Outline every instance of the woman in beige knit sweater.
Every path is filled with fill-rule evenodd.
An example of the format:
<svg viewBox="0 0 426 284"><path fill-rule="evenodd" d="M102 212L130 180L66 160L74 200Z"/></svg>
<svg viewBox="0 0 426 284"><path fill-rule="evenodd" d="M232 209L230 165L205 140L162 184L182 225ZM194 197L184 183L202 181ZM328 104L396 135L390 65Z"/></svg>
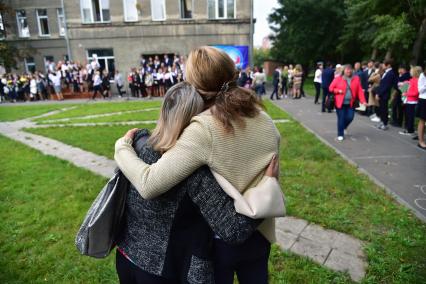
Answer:
<svg viewBox="0 0 426 284"><path fill-rule="evenodd" d="M230 182L240 192L257 185L263 177L264 172L274 155L278 154L279 148L280 136L271 118L261 110L262 106L251 91L237 87L236 82L237 75L234 63L227 54L212 47L203 47L193 50L189 55L186 67L186 80L195 87L203 99L207 110L192 119L191 124L187 127L173 147L165 153L157 163L150 165L146 164L136 156L131 146L132 131L116 142L115 159L120 168L144 198L150 199L160 195L179 183L201 166L206 165ZM252 257L252 263L257 269L251 269L259 276L266 275L262 280L255 276L256 283L267 283L267 261L270 245L260 242L255 249L246 248L259 256L243 256L244 249L228 247L217 239L217 247L222 248L216 256L217 265L215 273L219 274L220 283L232 283L231 271L243 269L237 265L243 258ZM273 242L275 238L274 219L267 219L260 225L259 229L269 242ZM247 245L253 246L253 242L249 240Z"/></svg>

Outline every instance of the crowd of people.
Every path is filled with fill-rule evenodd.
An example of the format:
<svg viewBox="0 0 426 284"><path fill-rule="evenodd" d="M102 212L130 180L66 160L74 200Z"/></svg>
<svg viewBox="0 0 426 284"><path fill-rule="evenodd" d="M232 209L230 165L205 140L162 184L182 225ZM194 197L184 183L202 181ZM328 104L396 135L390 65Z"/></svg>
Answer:
<svg viewBox="0 0 426 284"><path fill-rule="evenodd" d="M169 88L179 82L183 81L185 57L176 55L171 59L166 53L160 60L160 56L149 57L146 60L143 54L140 58L140 66L131 68L126 79L123 75L117 68L113 72L109 72L99 64L99 61L95 58L85 64L71 61L46 61L45 66L45 72L38 71L19 74L17 73L8 73L0 75L0 102L13 102L22 101L27 102L32 101L53 99L64 100L63 91L72 94L76 94L86 92L90 92L93 100L99 95L104 98L111 98L111 83L115 84L119 96L126 95L125 79L127 81L131 96L136 97L146 97L150 98L154 96L162 97Z"/></svg>
<svg viewBox="0 0 426 284"><path fill-rule="evenodd" d="M303 70L302 65L298 64L294 65L290 64L291 65L279 66L274 70L272 77L272 82L273 90L270 96L271 101L275 98L279 100L285 97L291 97L294 99L299 99L305 96L305 93L303 87L306 73ZM265 84L266 80L266 75L261 67L254 67L254 72L248 67L244 70L240 70L238 82L239 86L253 89L259 98L266 94Z"/></svg>
<svg viewBox="0 0 426 284"><path fill-rule="evenodd" d="M324 67L322 62L318 62L314 77L314 83L316 91L314 103L318 105L322 89L322 99L321 108L322 112L332 112L334 107L338 116L338 141L344 140L344 134L353 119L355 110L370 117L371 121L377 123L377 128L384 131L388 130L389 124L395 127L404 127L399 133L419 140L418 146L426 151L426 145L424 139L424 132L426 117L426 69L419 66L411 66L399 65L398 74L393 70L393 61L389 59L380 62L371 61L365 62L356 62L354 66L338 64L334 66L328 61ZM415 131L415 117L419 118L417 135Z"/></svg>

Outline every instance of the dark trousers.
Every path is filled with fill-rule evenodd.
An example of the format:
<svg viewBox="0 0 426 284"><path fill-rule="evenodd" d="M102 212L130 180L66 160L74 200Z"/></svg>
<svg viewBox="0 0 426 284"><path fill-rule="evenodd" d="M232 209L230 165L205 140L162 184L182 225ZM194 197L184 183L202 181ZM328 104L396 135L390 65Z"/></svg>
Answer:
<svg viewBox="0 0 426 284"><path fill-rule="evenodd" d="M318 103L319 98L321 93L321 83L315 82L314 82L315 89L316 91L314 104L315 102L315 104Z"/></svg>
<svg viewBox="0 0 426 284"><path fill-rule="evenodd" d="M268 260L270 252L270 243L257 231L246 241L240 245L229 245L219 239L215 239L214 246L214 256L215 278L215 283L226 284L234 284L234 272L236 272L238 280L240 284L268 284Z"/></svg>
<svg viewBox="0 0 426 284"><path fill-rule="evenodd" d="M379 112L381 121L386 127L388 124L388 118L389 112L388 107L389 97L387 96L381 96L379 100Z"/></svg>
<svg viewBox="0 0 426 284"><path fill-rule="evenodd" d="M344 136L344 131L350 124L353 120L355 112L353 108L348 105L343 105L341 109L337 108L336 107L337 121L338 136Z"/></svg>
<svg viewBox="0 0 426 284"><path fill-rule="evenodd" d="M102 96L104 96L102 92L102 88L101 85L95 85L97 86L93 86L93 92L92 99L95 99L97 95L98 91Z"/></svg>
<svg viewBox="0 0 426 284"><path fill-rule="evenodd" d="M116 253L116 268L119 279L120 284L173 284L177 281L172 281L156 275L150 274L146 272L134 264L126 258L117 250Z"/></svg>
<svg viewBox="0 0 426 284"><path fill-rule="evenodd" d="M288 91L287 82L288 84L287 80L288 81L287 77L284 77L282 80L282 90L283 94L287 95Z"/></svg>
<svg viewBox="0 0 426 284"><path fill-rule="evenodd" d="M401 95L398 91L392 102L392 123L398 126L402 126L404 112L403 111L403 106L401 98Z"/></svg>
<svg viewBox="0 0 426 284"><path fill-rule="evenodd" d="M326 105L326 101L327 99L330 100L330 97L331 93L329 91L328 87L323 87L323 91L322 104L322 112L325 112ZM330 103L327 107L328 112L331 112L332 108L331 104Z"/></svg>
<svg viewBox="0 0 426 284"><path fill-rule="evenodd" d="M274 84L273 86L274 88L272 94L271 93L270 99L274 100L273 99L274 93L276 97L278 99L279 99L278 94L278 84Z"/></svg>
<svg viewBox="0 0 426 284"><path fill-rule="evenodd" d="M123 86L117 84L117 86L116 84L119 96L123 96L121 95L125 94L125 91L122 90Z"/></svg>
<svg viewBox="0 0 426 284"><path fill-rule="evenodd" d="M414 133L414 129L415 117L416 104L406 104L405 107L405 121L406 129L408 133Z"/></svg>

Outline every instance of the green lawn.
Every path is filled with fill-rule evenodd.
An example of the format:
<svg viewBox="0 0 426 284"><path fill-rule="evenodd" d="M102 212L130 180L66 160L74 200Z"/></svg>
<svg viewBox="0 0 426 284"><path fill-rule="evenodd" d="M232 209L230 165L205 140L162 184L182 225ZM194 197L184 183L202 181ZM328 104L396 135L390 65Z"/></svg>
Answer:
<svg viewBox="0 0 426 284"><path fill-rule="evenodd" d="M74 237L87 210L106 180L87 171L76 167L67 162L45 155L0 135L0 163L7 166L0 173L0 218L4 221L0 222L0 283L117 283L113 254L102 260L81 256L74 247ZM274 245L270 260L271 283L348 283L348 276L333 272L296 255L281 253L278 247Z"/></svg>
<svg viewBox="0 0 426 284"><path fill-rule="evenodd" d="M74 105L70 104L48 104L44 105L34 104L29 103L25 105L10 105L0 106L0 121L13 121L26 118L35 116L40 115L47 112L59 109L71 107Z"/></svg>
<svg viewBox="0 0 426 284"><path fill-rule="evenodd" d="M93 103L79 104L78 107L58 114L43 118L36 119L35 121L40 122L44 120L49 120L65 118L73 118L87 115L92 114L90 115L109 113L123 111L135 110L139 110L147 108L157 108L161 106L161 101L157 100L150 101L138 101L116 102L103 102Z"/></svg>
<svg viewBox="0 0 426 284"><path fill-rule="evenodd" d="M282 136L281 149L281 184L286 194L288 214L305 219L328 228L351 234L367 243L366 251L369 267L363 283L426 283L426 225L413 216L408 210L398 204L381 189L344 160L331 149L318 140L315 136L307 131L296 121L276 124ZM270 261L271 283L350 283L347 277L342 274L333 273L305 259L285 253L281 253L275 246ZM69 144L112 158L114 141L129 129L138 126L103 126L101 127L34 128L27 131L57 139ZM268 101L264 101L267 109L273 118L292 118ZM9 165L18 176L20 167L29 171L26 163ZM32 156L43 157L42 161L49 160L33 151L25 150L32 153L18 155L23 159ZM19 224L19 211L7 217L14 223ZM15 250L15 245L9 244L11 248L6 253L8 259L13 258L12 254ZM61 166L45 166L49 169L61 169L61 176L66 174ZM28 206L33 211L41 205L25 203L21 206ZM33 183L33 179L21 181L10 181L10 184L24 182ZM80 213L83 217L86 208L81 208ZM94 110L86 114L100 113ZM92 193L94 198L99 187ZM82 189L80 183L73 185ZM35 180L42 180L47 176L43 176ZM100 262L92 261L96 266ZM43 171L34 175L42 175ZM0 178L0 184L5 181ZM50 195L42 198L52 198ZM154 128L153 124L147 128ZM88 199L87 206L91 203ZM107 108L102 106L103 111Z"/></svg>
<svg viewBox="0 0 426 284"><path fill-rule="evenodd" d="M106 179L74 166L69 163L50 156L46 156L19 143L0 136L0 163L2 167L0 174L0 253L0 283L117 283L113 255L103 260L97 260L79 255L74 245L74 238L84 216L94 198L105 183Z"/></svg>

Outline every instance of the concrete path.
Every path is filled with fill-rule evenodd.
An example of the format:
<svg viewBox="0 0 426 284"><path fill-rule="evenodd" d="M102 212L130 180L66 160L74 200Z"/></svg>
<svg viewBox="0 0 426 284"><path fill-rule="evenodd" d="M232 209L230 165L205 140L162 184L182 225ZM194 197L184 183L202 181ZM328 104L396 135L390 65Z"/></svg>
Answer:
<svg viewBox="0 0 426 284"><path fill-rule="evenodd" d="M366 258L363 252L363 242L349 235L331 230L327 230L319 226L313 224L309 224L306 220L290 217L276 218L277 239L277 243L282 249L308 258L335 271L347 272L354 281L361 281L365 275L367 266ZM22 128L39 127L44 127L30 120L39 117L45 117L59 112L66 109L54 111L35 117L12 122L0 122L0 134L4 135L12 139L38 150L44 154L54 156L61 159L66 160L79 167L84 168L94 173L105 177L110 178L116 166L115 161L109 159L105 157L68 145L56 140L41 136L29 133L23 131ZM289 122L289 120L277 120L276 123L284 123Z"/></svg>
<svg viewBox="0 0 426 284"><path fill-rule="evenodd" d="M336 141L337 131L337 119L335 113L321 113L321 105L314 105L312 97L296 100L286 99L275 101L276 105L289 113L305 127L347 160L358 167L360 171L366 174L377 184L385 189L401 203L408 207L422 220L426 222L426 151L417 148L417 141L413 141L410 137L400 135L401 128L390 127L389 131L383 131L376 129L375 124L370 121L368 117L357 115L349 128L349 134L343 142Z"/></svg>

